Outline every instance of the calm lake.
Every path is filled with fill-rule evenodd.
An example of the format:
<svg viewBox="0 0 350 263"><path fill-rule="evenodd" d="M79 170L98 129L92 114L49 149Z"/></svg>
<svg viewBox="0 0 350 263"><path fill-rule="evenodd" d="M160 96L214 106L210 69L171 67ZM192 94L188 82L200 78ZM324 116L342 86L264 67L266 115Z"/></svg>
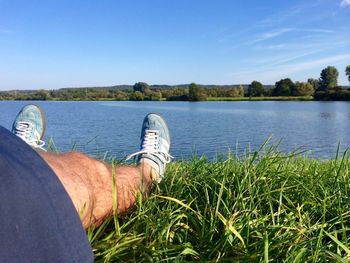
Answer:
<svg viewBox="0 0 350 263"><path fill-rule="evenodd" d="M179 159L183 158L188 159L194 154L199 155L205 155L212 159L218 154L227 155L229 150L240 155L244 154L248 149L257 150L271 134L273 143L282 140L279 146L280 151L289 152L295 149L304 150L310 150L309 154L319 158L329 158L334 157L339 141L343 151L350 146L350 102L287 102L277 101L275 102L198 102L194 103L184 102L34 102L42 107L46 113L47 125L45 140L53 139L56 146L60 151L66 151L74 148L94 156L100 157L107 153L120 159L130 153L137 151L140 143L139 138L141 126L144 116L150 112L159 112L167 119L172 136L172 146L171 153ZM29 102L0 102L0 125L10 129L14 118L23 105Z"/></svg>

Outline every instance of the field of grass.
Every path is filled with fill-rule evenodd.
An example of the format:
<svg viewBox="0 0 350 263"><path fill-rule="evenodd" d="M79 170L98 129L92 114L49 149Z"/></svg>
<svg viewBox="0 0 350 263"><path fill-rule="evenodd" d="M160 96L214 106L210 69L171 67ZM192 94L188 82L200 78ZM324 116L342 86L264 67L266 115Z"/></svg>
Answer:
<svg viewBox="0 0 350 263"><path fill-rule="evenodd" d="M310 101L314 100L312 96L276 96L272 97L208 97L207 101Z"/></svg>
<svg viewBox="0 0 350 263"><path fill-rule="evenodd" d="M122 218L113 218L98 229L87 232L94 251L96 262L182 262L186 261L227 262L350 262L350 160L347 153L327 161L309 158L294 154L286 155L278 153L275 147L269 147L241 158L232 155L210 162L204 157L186 161L178 161L169 165L165 178L161 184L155 185L148 200L142 202L140 197L135 208L127 215Z"/></svg>

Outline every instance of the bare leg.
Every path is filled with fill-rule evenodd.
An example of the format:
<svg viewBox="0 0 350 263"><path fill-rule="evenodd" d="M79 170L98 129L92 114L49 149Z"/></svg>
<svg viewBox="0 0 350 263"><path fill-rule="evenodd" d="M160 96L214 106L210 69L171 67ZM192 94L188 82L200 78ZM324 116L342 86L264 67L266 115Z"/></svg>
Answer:
<svg viewBox="0 0 350 263"><path fill-rule="evenodd" d="M59 154L40 152L39 153L52 169L63 184L81 218L84 227L97 226L101 224L105 218L114 213L122 214L134 205L138 194L142 193L145 198L148 194L153 180L160 181L164 175L166 163L169 163L172 157L169 153L170 145L170 135L167 124L161 115L154 113L149 113L144 119L141 131L141 146L139 151L128 156L130 157L138 156L138 167L122 167L114 168L107 164L89 157L83 154L75 152L63 154ZM19 113L14 122L12 132L23 140L29 145L36 149L43 149L44 143L41 139L43 137L45 129L45 120L42 109L35 105L26 105ZM113 207L114 203L116 199L116 207Z"/></svg>
<svg viewBox="0 0 350 263"><path fill-rule="evenodd" d="M68 193L75 207L80 215L84 228L88 228L91 223L94 226L98 226L109 216L113 214L113 188L115 193L117 193L117 213L122 214L135 204L137 194L141 192L148 196L155 173L151 166L146 163L133 167L126 166L116 167L113 173L112 166L77 152L73 152L64 154L59 154L40 152L40 154L57 175ZM113 175L115 179L115 188L113 185Z"/></svg>

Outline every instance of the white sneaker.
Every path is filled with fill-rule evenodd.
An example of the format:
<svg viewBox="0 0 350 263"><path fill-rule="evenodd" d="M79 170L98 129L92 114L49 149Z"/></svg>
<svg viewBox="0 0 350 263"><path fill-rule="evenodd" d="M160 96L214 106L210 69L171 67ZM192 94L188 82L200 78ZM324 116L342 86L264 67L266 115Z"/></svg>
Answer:
<svg viewBox="0 0 350 263"><path fill-rule="evenodd" d="M156 179L159 183L164 176L166 164L170 163L172 157L169 153L170 147L170 133L167 125L165 121L161 115L154 113L149 113L145 118L143 122L141 133L141 142L140 151L127 156L126 161L133 157L137 156L137 163L139 164L143 162L150 164L155 170L158 174Z"/></svg>
<svg viewBox="0 0 350 263"><path fill-rule="evenodd" d="M46 126L45 118L42 109L38 106L30 104L23 107L16 117L13 123L12 128L12 133L13 133L24 141L29 145L34 148L38 148L42 150L47 151L43 148L45 143L42 139L44 135Z"/></svg>

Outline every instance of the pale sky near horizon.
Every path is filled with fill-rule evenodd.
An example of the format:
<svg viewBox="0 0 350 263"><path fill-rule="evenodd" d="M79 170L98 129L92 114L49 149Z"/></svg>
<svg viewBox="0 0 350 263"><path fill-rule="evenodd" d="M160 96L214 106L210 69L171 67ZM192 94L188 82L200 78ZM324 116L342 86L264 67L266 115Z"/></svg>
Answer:
<svg viewBox="0 0 350 263"><path fill-rule="evenodd" d="M340 74L338 82L341 85L350 85L344 73L346 65L350 65L350 0L293 0L279 1L267 0L263 1L253 0L242 1L220 0L215 1L205 0L115 0L87 1L77 0L46 1L42 0L0 0L0 90L23 89L52 89L68 87L95 86L105 86L121 84L132 84L141 81L151 84L181 84L193 82L201 84L247 84L256 79L264 84L273 84L282 78L289 77L294 81L305 81L309 78L318 78L322 69L329 65L336 66Z"/></svg>

